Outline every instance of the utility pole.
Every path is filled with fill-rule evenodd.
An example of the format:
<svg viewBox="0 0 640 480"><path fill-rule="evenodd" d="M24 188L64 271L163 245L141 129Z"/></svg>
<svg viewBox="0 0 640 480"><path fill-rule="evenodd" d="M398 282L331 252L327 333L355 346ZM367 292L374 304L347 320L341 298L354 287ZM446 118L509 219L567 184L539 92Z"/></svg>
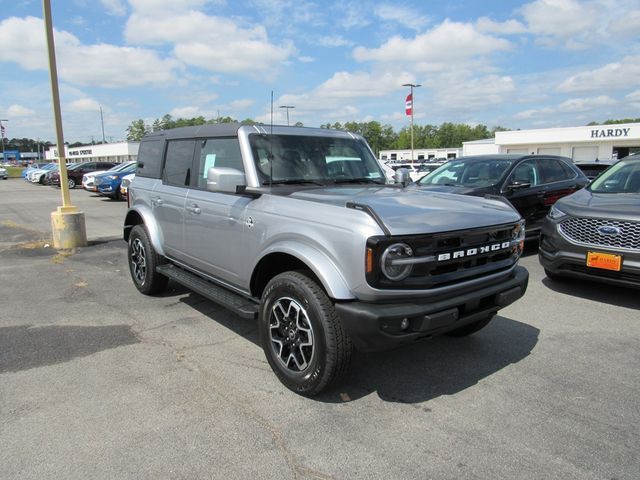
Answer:
<svg viewBox="0 0 640 480"><path fill-rule="evenodd" d="M413 95L413 89L416 88L421 87L421 84L416 84L408 83L401 86L410 86L410 100L411 102L410 107L407 102L406 110L411 109L411 114L410 112L411 118L410 128L411 142L411 163L414 164L414 135L413 131L414 119L414 107L415 103Z"/></svg>
<svg viewBox="0 0 640 480"><path fill-rule="evenodd" d="M295 106L283 105L278 108L282 108L286 109L287 125L288 126L290 125L289 120L289 110L295 108Z"/></svg>
<svg viewBox="0 0 640 480"><path fill-rule="evenodd" d="M102 128L102 136L103 144L106 143L105 139L104 126L103 111L101 105L100 107L101 124Z"/></svg>

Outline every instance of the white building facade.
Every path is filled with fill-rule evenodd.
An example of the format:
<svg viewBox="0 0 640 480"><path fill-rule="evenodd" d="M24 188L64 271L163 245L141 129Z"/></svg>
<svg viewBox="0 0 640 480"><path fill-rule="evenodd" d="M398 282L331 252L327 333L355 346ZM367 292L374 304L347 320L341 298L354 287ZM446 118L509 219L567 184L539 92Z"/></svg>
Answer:
<svg viewBox="0 0 640 480"><path fill-rule="evenodd" d="M91 161L105 161L117 163L122 163L137 160L139 142L121 142L108 144L90 145L72 148L65 147L65 157L68 162L79 163ZM45 153L45 157L48 162L58 161L58 155L57 148L50 148Z"/></svg>
<svg viewBox="0 0 640 480"><path fill-rule="evenodd" d="M490 139L463 143L463 155L475 155L495 153L535 154L551 154L565 156L571 158L576 162L600 160L617 160L640 150L640 123L629 123L627 124L583 126L577 127L496 132L494 140Z"/></svg>
<svg viewBox="0 0 640 480"><path fill-rule="evenodd" d="M462 148L441 148L437 149L433 148L415 148L413 152L416 161L433 161L443 159L452 159L462 155ZM411 162L411 158L412 153L411 149L399 149L397 150L381 150L379 153L379 160L385 162L393 162L404 163Z"/></svg>

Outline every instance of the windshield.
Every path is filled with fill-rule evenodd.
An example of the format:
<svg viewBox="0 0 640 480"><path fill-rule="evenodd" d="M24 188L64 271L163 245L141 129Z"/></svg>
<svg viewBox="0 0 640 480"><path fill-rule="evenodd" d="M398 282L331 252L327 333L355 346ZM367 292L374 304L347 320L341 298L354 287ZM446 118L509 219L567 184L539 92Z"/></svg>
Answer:
<svg viewBox="0 0 640 480"><path fill-rule="evenodd" d="M311 136L285 135L260 135L254 134L249 137L254 159L262 184L279 184L298 183L319 184L323 185L335 183L386 183L386 178L376 159L363 142L353 139Z"/></svg>
<svg viewBox="0 0 640 480"><path fill-rule="evenodd" d="M116 165L107 171L113 172L122 171L126 169L132 165L134 165L137 163L135 162L127 162L125 163Z"/></svg>
<svg viewBox="0 0 640 480"><path fill-rule="evenodd" d="M640 161L636 160L629 160L623 159L616 163L594 180L588 189L595 193L640 193Z"/></svg>
<svg viewBox="0 0 640 480"><path fill-rule="evenodd" d="M488 187L497 184L511 164L511 160L503 159L488 158L482 159L466 160L462 159L450 161L427 175L418 181L418 185L436 185L459 186L477 188Z"/></svg>

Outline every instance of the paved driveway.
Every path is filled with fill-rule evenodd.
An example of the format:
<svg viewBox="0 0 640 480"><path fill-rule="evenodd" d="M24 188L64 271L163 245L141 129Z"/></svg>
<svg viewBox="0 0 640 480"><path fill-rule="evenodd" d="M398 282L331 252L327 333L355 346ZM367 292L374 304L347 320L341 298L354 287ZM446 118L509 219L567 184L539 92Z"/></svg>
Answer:
<svg viewBox="0 0 640 480"><path fill-rule="evenodd" d="M126 204L102 200L76 190L72 194L87 216L87 230L93 245L67 257L31 241L47 236L49 214L60 191L14 181L0 182L0 397L0 479L202 478L417 479L555 478L562 479L639 479L640 316L638 292L581 282L555 283L546 280L532 248L522 262L532 274L526 297L507 308L483 331L464 339L438 338L389 353L355 354L349 376L340 388L316 399L300 398L283 387L271 372L257 341L255 322L243 320L176 285L161 297L144 297L135 290L127 274L125 243L117 239Z"/></svg>

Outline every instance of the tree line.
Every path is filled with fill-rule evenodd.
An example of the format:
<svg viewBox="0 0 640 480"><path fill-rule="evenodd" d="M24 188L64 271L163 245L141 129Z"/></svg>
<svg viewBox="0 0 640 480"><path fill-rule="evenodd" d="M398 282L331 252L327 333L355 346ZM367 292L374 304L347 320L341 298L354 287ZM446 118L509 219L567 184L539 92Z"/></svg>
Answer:
<svg viewBox="0 0 640 480"><path fill-rule="evenodd" d="M499 126L491 129L484 125L471 126L464 124L455 124L448 121L440 125L414 125L414 148L431 148L462 147L462 142L489 138L493 137L496 131L503 131L508 129ZM343 130L362 135L377 154L380 150L395 149L407 149L411 147L411 133L409 127L404 127L396 132L391 125L384 125L377 121L361 122L341 122L322 124L320 128ZM138 141L147 133L156 131L188 126L224 123L239 123L247 125L253 125L258 123L248 118L239 122L231 117L219 117L211 119L206 119L202 116L191 118L182 118L174 119L171 115L167 114L149 124L142 119L135 120L127 128L127 141ZM294 126L304 126L301 122L297 122Z"/></svg>
<svg viewBox="0 0 640 480"><path fill-rule="evenodd" d="M509 131L509 128L498 126L490 128L482 124L472 127L466 124L458 124L450 122L445 122L439 125L414 125L414 148L452 148L461 147L463 142L491 138L495 137L496 131ZM322 124L320 128L343 130L362 135L371 146L376 154L381 150L404 149L411 149L411 134L409 126L396 131L388 124L384 125L377 121L361 122L352 121L343 124L339 122ZM249 118L239 121L229 116L207 119L202 116L191 118L174 118L168 113L148 124L142 119L133 120L126 129L126 137L128 141L138 141L147 133L155 131L190 126L223 123L237 123L252 125L260 123ZM4 138L4 149L25 152L33 152L52 147L55 142L34 140L27 138ZM591 122L586 125L609 125L627 123L640 123L640 118L626 118L624 119L610 119L603 122ZM71 148L87 145L87 143L80 142L66 143ZM101 144L101 141L94 141L90 144ZM304 126L300 121L294 126Z"/></svg>

